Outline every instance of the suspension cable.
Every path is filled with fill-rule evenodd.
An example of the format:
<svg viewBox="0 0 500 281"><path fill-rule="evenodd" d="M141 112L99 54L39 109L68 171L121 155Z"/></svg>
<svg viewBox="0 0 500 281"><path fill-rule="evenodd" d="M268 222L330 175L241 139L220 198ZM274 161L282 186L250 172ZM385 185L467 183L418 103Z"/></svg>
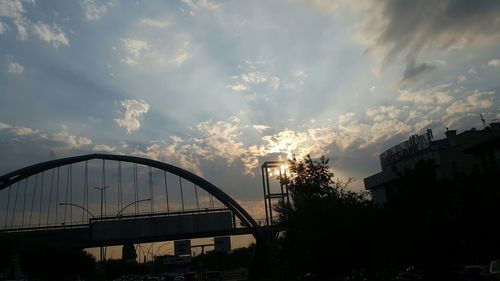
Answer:
<svg viewBox="0 0 500 281"><path fill-rule="evenodd" d="M149 179L150 197L151 213L154 213L154 206L153 189L153 184L152 173L152 169L150 165L148 171L149 175Z"/></svg>
<svg viewBox="0 0 500 281"><path fill-rule="evenodd" d="M118 205L117 212L119 212L121 210L122 206L122 172L121 161L118 161Z"/></svg>
<svg viewBox="0 0 500 281"><path fill-rule="evenodd" d="M16 189L16 193L14 202L14 206L11 222L11 229L13 226L14 220L16 209L18 197L19 189L20 189L20 185L21 181L19 181Z"/></svg>
<svg viewBox="0 0 500 281"><path fill-rule="evenodd" d="M10 198L11 189L11 185L9 185L8 190L8 195L7 202L5 216L5 224L4 229L8 228L7 227L8 218Z"/></svg>
<svg viewBox="0 0 500 281"><path fill-rule="evenodd" d="M58 215L59 201L59 192L60 174L60 167L57 167L57 174L56 189L56 193L55 216L55 224L57 224Z"/></svg>
<svg viewBox="0 0 500 281"><path fill-rule="evenodd" d="M214 202L213 197L209 192L208 196L209 194L209 200L210 208L213 209L214 207Z"/></svg>
<svg viewBox="0 0 500 281"><path fill-rule="evenodd" d="M199 202L198 195L197 185L196 184L192 184L194 185L194 189L196 201L197 210L201 209L200 208Z"/></svg>
<svg viewBox="0 0 500 281"><path fill-rule="evenodd" d="M169 213L170 212L169 203L168 186L167 181L166 171L163 171L164 173L165 192L166 196L166 201L167 213Z"/></svg>
<svg viewBox="0 0 500 281"><path fill-rule="evenodd" d="M133 167L134 179L134 202L138 200L138 182L137 165L135 162ZM139 205L135 204L135 213L137 216L138 212L138 206Z"/></svg>
<svg viewBox="0 0 500 281"><path fill-rule="evenodd" d="M106 201L106 188L103 188L106 186L105 169L105 159L102 159L102 182L104 205L104 216L106 216L106 208L107 206Z"/></svg>
<svg viewBox="0 0 500 281"><path fill-rule="evenodd" d="M84 172L84 192L83 190L84 196L84 200L83 205L87 211L88 209L88 168L88 161L85 161ZM86 213L82 208L82 223L84 223ZM87 213L87 217L88 219L88 215Z"/></svg>
<svg viewBox="0 0 500 281"><path fill-rule="evenodd" d="M181 178L179 175L179 183L180 189L181 201L182 211L184 211L185 210L184 205L184 199L183 195L182 184Z"/></svg>
<svg viewBox="0 0 500 281"><path fill-rule="evenodd" d="M69 180L70 168L69 164L67 170L66 184L65 201L64 203L66 203L68 202L69 184ZM66 223L67 213L67 209L68 205L66 204L65 204L64 211L64 216L63 223Z"/></svg>
<svg viewBox="0 0 500 281"><path fill-rule="evenodd" d="M85 199L86 197L85 205L85 209L89 210L89 165L88 161L85 161ZM89 216L88 212L87 215L87 221L89 217Z"/></svg>
<svg viewBox="0 0 500 281"><path fill-rule="evenodd" d="M69 174L70 180L70 203L73 204L73 183L72 178L73 180L72 173L72 164L70 164L70 176ZM69 209L70 215L70 225L73 222L72 215L73 208L70 207Z"/></svg>
<svg viewBox="0 0 500 281"><path fill-rule="evenodd" d="M47 210L47 216L46 225L49 225L50 210L51 202L53 187L54 175L55 171L56 170L52 169L50 185L49 194L49 198Z"/></svg>
<svg viewBox="0 0 500 281"><path fill-rule="evenodd" d="M44 174L44 171L42 171L41 176L41 180L40 203L39 207L38 222L38 226L42 225L41 224L42 211L43 193Z"/></svg>
<svg viewBox="0 0 500 281"><path fill-rule="evenodd" d="M21 226L22 228L24 225L25 212L26 202L26 196L27 190L28 178L26 178L25 181L24 191L23 206L23 214Z"/></svg>
<svg viewBox="0 0 500 281"><path fill-rule="evenodd" d="M28 227L30 227L31 226L32 216L34 205L35 198L37 185L38 175L38 173L35 177L34 193L33 194L32 199L31 210L29 218Z"/></svg>

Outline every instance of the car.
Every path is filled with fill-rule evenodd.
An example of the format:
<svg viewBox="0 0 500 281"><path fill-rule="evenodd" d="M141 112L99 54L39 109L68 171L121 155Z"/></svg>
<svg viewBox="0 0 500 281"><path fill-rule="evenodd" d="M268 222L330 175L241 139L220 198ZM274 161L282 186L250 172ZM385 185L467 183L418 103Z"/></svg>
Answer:
<svg viewBox="0 0 500 281"><path fill-rule="evenodd" d="M488 280L495 281L500 281L500 260L495 260L490 263Z"/></svg>
<svg viewBox="0 0 500 281"><path fill-rule="evenodd" d="M185 279L183 275L177 275L174 279L174 281L185 281Z"/></svg>
<svg viewBox="0 0 500 281"><path fill-rule="evenodd" d="M221 272L219 271L207 271L205 274L205 280L208 281L221 281Z"/></svg>
<svg viewBox="0 0 500 281"><path fill-rule="evenodd" d="M396 278L396 280L414 281L415 280L423 280L423 276L414 273L408 272L400 272Z"/></svg>
<svg viewBox="0 0 500 281"><path fill-rule="evenodd" d="M195 272L185 272L183 275L185 281L195 281L196 279L196 277L197 273Z"/></svg>
<svg viewBox="0 0 500 281"><path fill-rule="evenodd" d="M479 265L467 265L469 266L465 266L465 280L468 281L478 281L487 280L488 275L488 271L486 267Z"/></svg>

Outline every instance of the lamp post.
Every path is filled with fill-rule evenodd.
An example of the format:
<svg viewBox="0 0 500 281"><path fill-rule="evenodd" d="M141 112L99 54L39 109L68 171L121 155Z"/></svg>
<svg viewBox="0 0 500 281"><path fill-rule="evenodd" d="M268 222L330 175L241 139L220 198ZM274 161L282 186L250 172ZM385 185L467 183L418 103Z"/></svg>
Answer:
<svg viewBox="0 0 500 281"><path fill-rule="evenodd" d="M104 186L100 187L93 187L96 189L100 191L100 218L104 217L103 216L103 194L105 190L106 189L110 187L108 186ZM100 261L103 262L105 258L105 251L103 246L101 246L100 249Z"/></svg>
<svg viewBox="0 0 500 281"><path fill-rule="evenodd" d="M62 206L66 205L70 206L77 207L85 211L93 218L95 217L94 214L84 207L76 204L63 202L61 202L58 204Z"/></svg>
<svg viewBox="0 0 500 281"><path fill-rule="evenodd" d="M109 188L109 186L103 186L101 187L93 187L96 189L100 191L100 218L104 217L103 216L103 196L105 189Z"/></svg>
<svg viewBox="0 0 500 281"><path fill-rule="evenodd" d="M165 246L169 245L172 243L169 241L167 242L166 242L162 245L161 245L156 249L154 257L157 257L160 249Z"/></svg>
<svg viewBox="0 0 500 281"><path fill-rule="evenodd" d="M130 203L121 209L116 215L117 216L121 216L122 212L127 208L128 208L128 207L141 202L147 201L151 201L151 198L146 198L148 199L144 199L133 201L135 202Z"/></svg>

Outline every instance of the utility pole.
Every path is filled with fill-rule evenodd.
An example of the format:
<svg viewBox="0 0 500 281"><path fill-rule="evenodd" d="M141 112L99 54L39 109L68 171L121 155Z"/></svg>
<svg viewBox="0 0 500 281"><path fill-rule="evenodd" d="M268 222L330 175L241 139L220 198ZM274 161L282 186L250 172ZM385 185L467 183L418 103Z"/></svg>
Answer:
<svg viewBox="0 0 500 281"><path fill-rule="evenodd" d="M102 220L103 216L103 198L104 190L110 187L108 186L104 186L100 187L93 187L96 189L100 191L100 217ZM100 249L100 260L102 263L105 259L105 251L103 246L101 246Z"/></svg>

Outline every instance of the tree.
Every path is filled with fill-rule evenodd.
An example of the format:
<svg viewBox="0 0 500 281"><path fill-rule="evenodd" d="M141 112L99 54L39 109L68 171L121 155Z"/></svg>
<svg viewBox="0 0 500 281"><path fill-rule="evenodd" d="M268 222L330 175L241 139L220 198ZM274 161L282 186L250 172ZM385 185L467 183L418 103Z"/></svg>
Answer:
<svg viewBox="0 0 500 281"><path fill-rule="evenodd" d="M328 166L329 160L323 156L317 161L308 156L302 161L295 158L289 161L289 171L290 177L281 180L288 185L292 200L290 204L280 203L276 209L280 214L280 219L286 231L280 242L281 250L278 254L295 274L300 274L311 271L321 275L325 278L331 278L340 276L373 263L377 250L378 245L371 240L381 236L383 224L379 210L371 201L367 193L349 190L348 186L354 179L343 180L336 178Z"/></svg>
<svg viewBox="0 0 500 281"><path fill-rule="evenodd" d="M136 250L133 244L124 244L122 250L122 259L123 261L134 262L136 261L137 255Z"/></svg>
<svg viewBox="0 0 500 281"><path fill-rule="evenodd" d="M13 248L11 243L7 238L0 234L0 273L10 265L13 254Z"/></svg>
<svg viewBox="0 0 500 281"><path fill-rule="evenodd" d="M41 239L33 241L20 250L20 264L23 271L32 278L37 278L41 280L74 280L78 276L86 278L95 270L95 258L81 249L64 248L51 241Z"/></svg>

